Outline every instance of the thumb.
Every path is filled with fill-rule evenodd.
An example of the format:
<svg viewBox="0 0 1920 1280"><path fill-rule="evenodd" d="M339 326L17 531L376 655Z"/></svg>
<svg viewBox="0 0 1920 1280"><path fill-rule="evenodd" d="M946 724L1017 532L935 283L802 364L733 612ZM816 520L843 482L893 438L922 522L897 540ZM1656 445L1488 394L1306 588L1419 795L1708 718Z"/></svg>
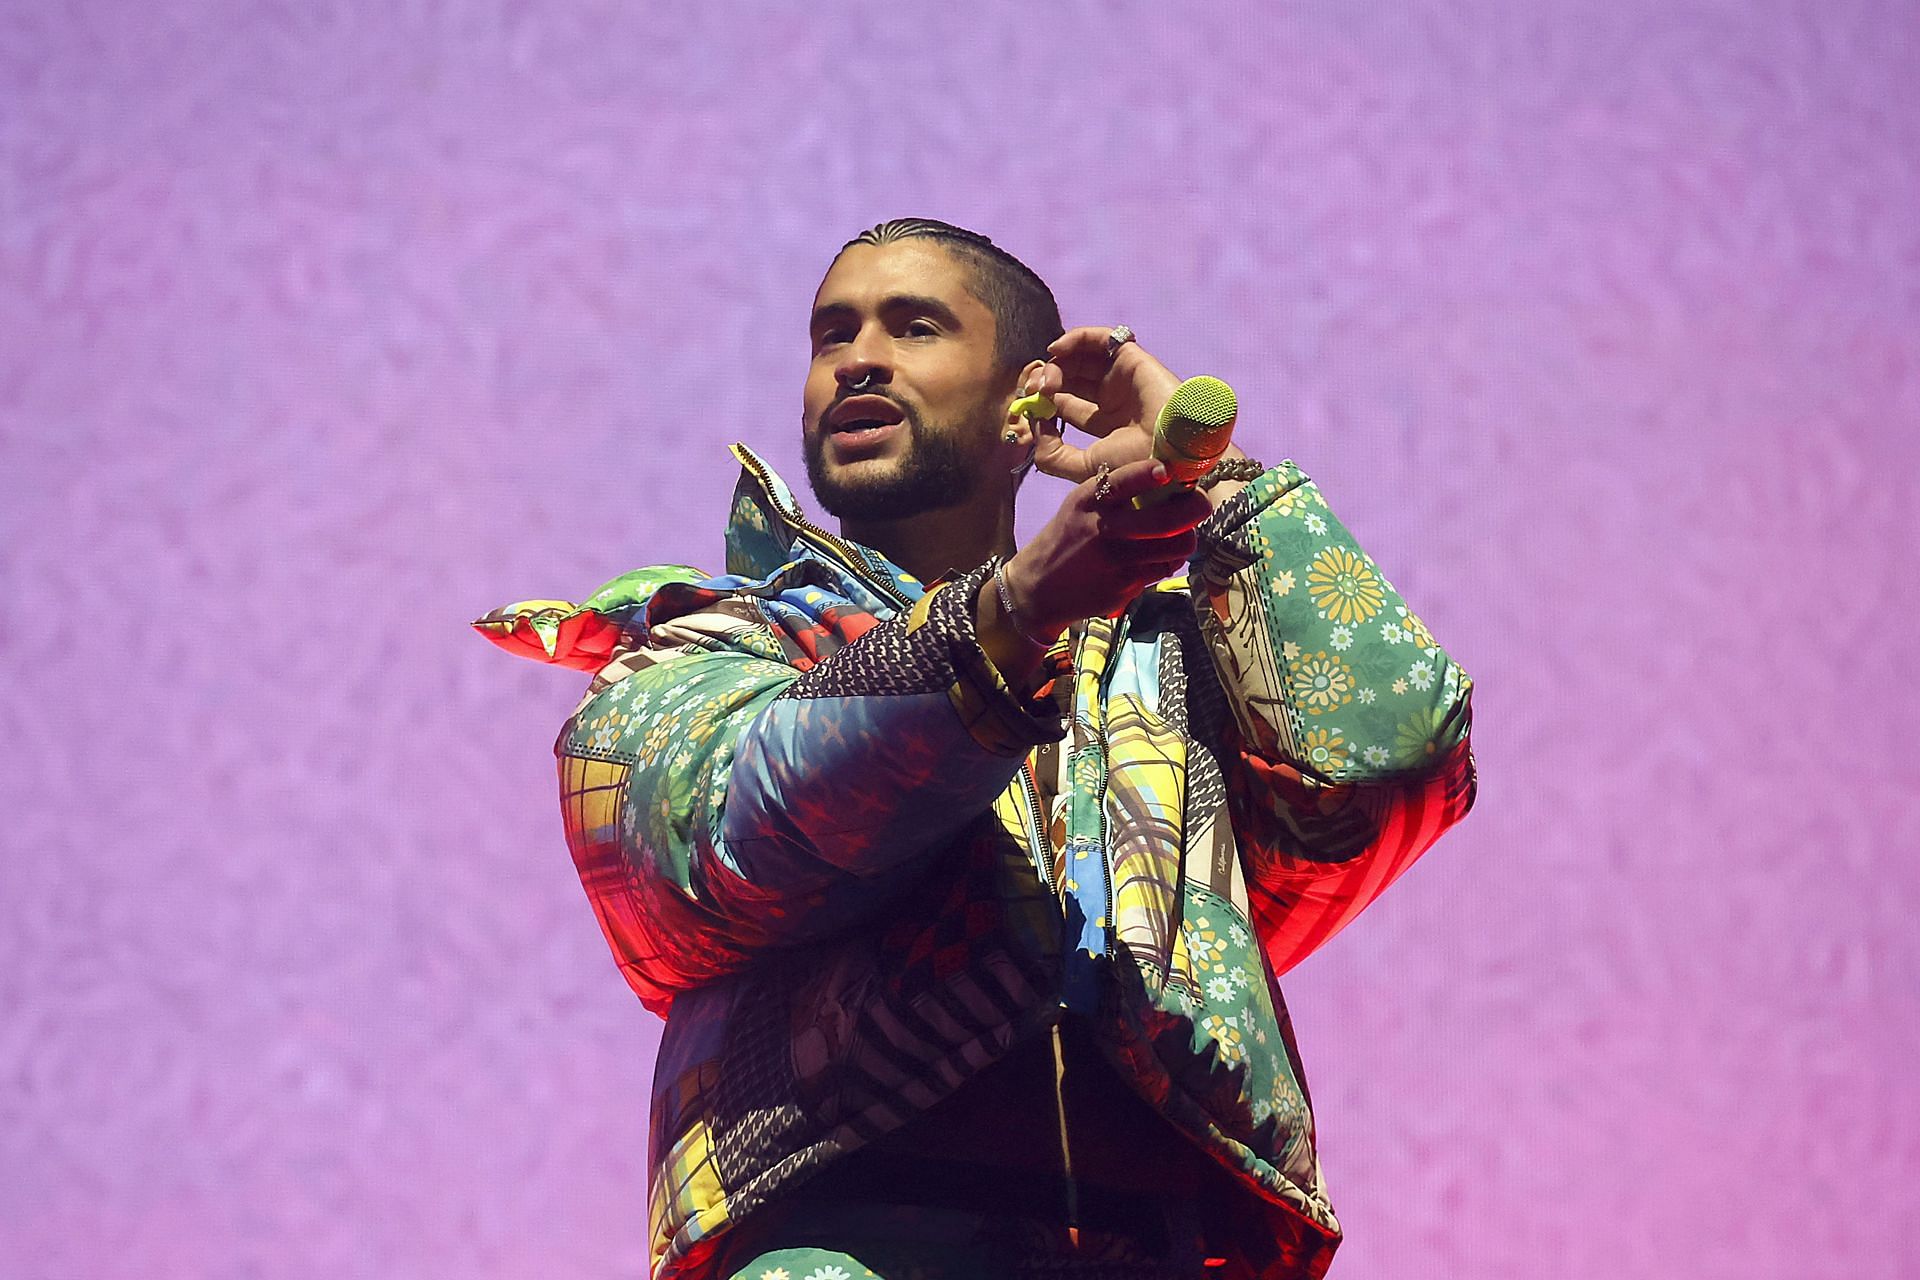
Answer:
<svg viewBox="0 0 1920 1280"><path fill-rule="evenodd" d="M1056 419L1047 425L1036 424L1036 444L1033 457L1034 466L1045 474L1080 484L1093 475L1094 469L1087 456L1087 450L1065 442L1060 422Z"/></svg>

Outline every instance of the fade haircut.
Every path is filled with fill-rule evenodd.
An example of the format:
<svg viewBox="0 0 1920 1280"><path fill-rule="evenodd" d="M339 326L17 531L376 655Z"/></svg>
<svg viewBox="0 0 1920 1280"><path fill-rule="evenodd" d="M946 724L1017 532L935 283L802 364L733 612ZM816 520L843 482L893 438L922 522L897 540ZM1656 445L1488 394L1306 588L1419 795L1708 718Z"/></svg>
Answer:
<svg viewBox="0 0 1920 1280"><path fill-rule="evenodd" d="M996 327L994 354L997 372L1010 376L1031 360L1045 358L1047 346L1064 333L1056 300L1045 282L1025 264L981 234L933 219L905 218L883 222L843 244L841 252L856 245L880 246L911 238L932 238L962 261L969 268L970 290L994 316Z"/></svg>

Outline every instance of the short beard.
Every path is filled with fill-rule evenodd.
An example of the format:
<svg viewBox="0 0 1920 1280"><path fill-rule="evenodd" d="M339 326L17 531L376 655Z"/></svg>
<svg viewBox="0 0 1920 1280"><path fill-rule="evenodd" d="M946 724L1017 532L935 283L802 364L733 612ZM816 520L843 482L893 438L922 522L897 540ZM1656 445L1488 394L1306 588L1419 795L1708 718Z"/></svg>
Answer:
<svg viewBox="0 0 1920 1280"><path fill-rule="evenodd" d="M829 513L844 521L867 522L894 521L929 511L959 506L972 498L977 484L977 471L966 446L971 433L963 428L928 432L915 409L895 400L903 415L910 442L892 475L857 479L829 474L823 454L828 430L823 419L804 441L807 474L814 496Z"/></svg>

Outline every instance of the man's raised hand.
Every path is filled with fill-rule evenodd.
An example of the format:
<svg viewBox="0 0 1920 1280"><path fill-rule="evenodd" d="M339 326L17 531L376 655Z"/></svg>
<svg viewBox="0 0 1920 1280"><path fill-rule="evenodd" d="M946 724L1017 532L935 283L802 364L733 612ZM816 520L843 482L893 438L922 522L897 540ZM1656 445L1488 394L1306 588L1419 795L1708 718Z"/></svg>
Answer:
<svg viewBox="0 0 1920 1280"><path fill-rule="evenodd" d="M1136 342L1124 342L1110 358L1107 347L1111 327L1086 326L1069 330L1048 347L1049 361L1029 377L1024 389L1048 394L1064 422L1096 438L1084 448L1068 443L1060 430L1039 430L1033 464L1043 473L1078 483L1095 476L1102 464L1114 470L1151 456L1153 432L1159 413L1181 381Z"/></svg>
<svg viewBox="0 0 1920 1280"><path fill-rule="evenodd" d="M1018 615L1032 633L1051 638L1082 618L1116 615L1148 584L1181 570L1195 550L1195 529L1213 510L1205 495L1185 490L1154 506L1136 510L1131 499L1167 482L1165 466L1150 457L1138 457L1110 471L1103 493L1098 471L1075 487L1043 529L1006 564L1004 573Z"/></svg>

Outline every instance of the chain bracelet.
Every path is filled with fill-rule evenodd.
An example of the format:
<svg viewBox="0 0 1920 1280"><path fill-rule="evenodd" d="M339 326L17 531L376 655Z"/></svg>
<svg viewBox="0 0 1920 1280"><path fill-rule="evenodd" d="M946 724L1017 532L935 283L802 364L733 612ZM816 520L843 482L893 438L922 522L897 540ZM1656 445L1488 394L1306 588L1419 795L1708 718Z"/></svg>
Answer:
<svg viewBox="0 0 1920 1280"><path fill-rule="evenodd" d="M1197 482L1197 487L1204 490L1224 481L1251 481L1267 470L1266 465L1251 458L1235 458L1218 463Z"/></svg>
<svg viewBox="0 0 1920 1280"><path fill-rule="evenodd" d="M1030 643L1044 649L1051 648L1054 641L1037 637L1027 629L1014 605L1010 589L1003 575L1004 561L996 561L992 572L992 576L1001 610L1016 632Z"/></svg>

